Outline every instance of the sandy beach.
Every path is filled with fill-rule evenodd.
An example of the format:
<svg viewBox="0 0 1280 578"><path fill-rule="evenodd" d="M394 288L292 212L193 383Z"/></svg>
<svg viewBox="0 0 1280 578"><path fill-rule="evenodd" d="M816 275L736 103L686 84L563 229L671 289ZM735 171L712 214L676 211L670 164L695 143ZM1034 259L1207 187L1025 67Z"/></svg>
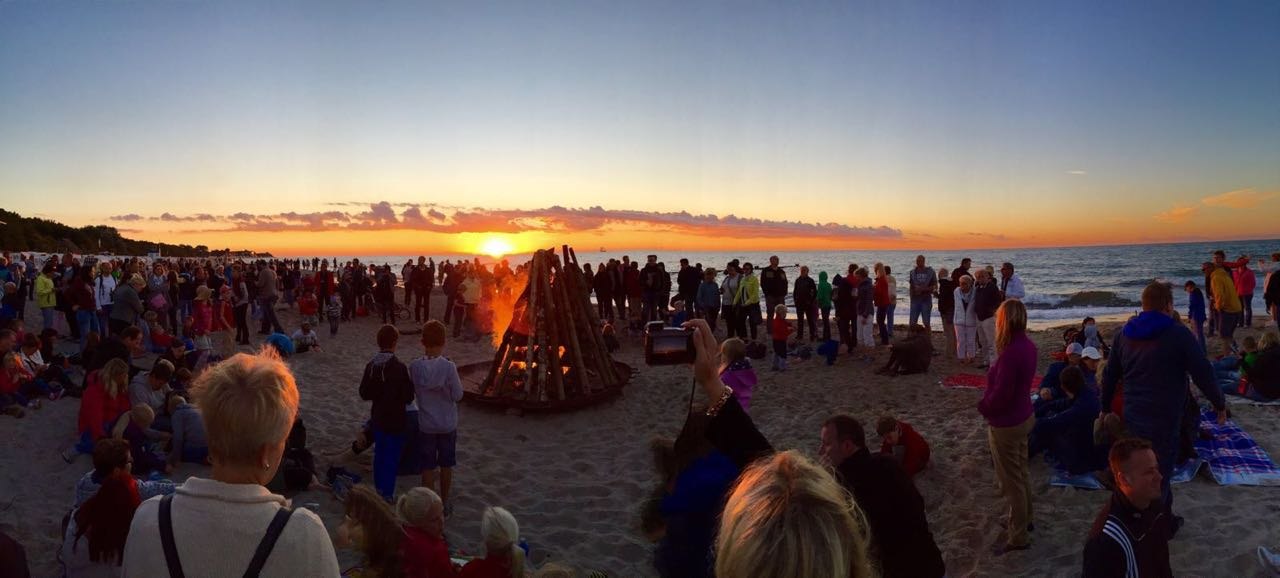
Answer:
<svg viewBox="0 0 1280 578"><path fill-rule="evenodd" d="M601 570L614 577L652 577L652 547L638 531L638 507L657 480L651 464L648 441L655 436L674 437L682 423L690 391L690 369L683 367L645 367L639 343L627 341L617 358L640 369L619 399L568 414L518 416L463 404L460 417L459 464L454 476L455 512L445 529L451 546L476 554L480 550L479 517L485 505L501 505L515 514L536 563L554 559L583 570ZM818 359L795 362L785 374L767 371L767 361L755 363L760 379L752 404L753 418L775 447L815 452L821 420L837 412L848 412L873 431L876 417L887 413L911 423L933 446L933 463L916 480L950 576L1079 576L1082 545L1096 513L1109 494L1048 486L1049 470L1040 459L1031 464L1036 527L1032 549L993 559L988 549L997 539L1005 507L995 491L984 422L975 409L980 391L944 389L938 382L944 375L966 371L947 356L938 356L928 374L893 378L872 374L887 354L880 352L875 363L842 358L833 368ZM72 502L74 483L92 467L87 456L68 466L58 455L73 441L78 399L53 401L22 419L0 417L0 528L24 544L34 576L57 576L60 521ZM1188 522L1171 546L1173 571L1182 576L1260 576L1254 552L1257 545L1280 546L1280 489L1269 487L1220 487L1203 472L1193 482L1175 486L1175 507ZM370 407L358 399L357 386L364 364L374 352L375 318L343 324L335 340L321 327L322 351L296 355L290 362L302 393L302 415L308 427L310 447L323 468L345 451ZM1274 456L1280 455L1280 408L1234 405L1234 419ZM293 496L295 506L314 501L331 532L342 518L341 504L326 493L304 492ZM450 342L445 353L459 364L490 360L493 348L486 338L477 343ZM1042 373L1061 342L1059 329L1034 333L1040 352ZM397 354L407 361L421 354L415 335L402 337ZM186 465L172 476L207 475L207 468ZM281 312L281 321L291 330L297 327L296 312ZM344 569L356 561L352 551L338 552ZM416 475L399 479L400 492L417 484ZM27 314L29 331L40 324L30 305ZM438 315L444 306L438 292L432 306ZM935 349L944 347L942 334L934 334ZM1237 333L1237 338L1261 332L1254 329ZM149 367L150 357L135 362ZM1116 324L1105 324L1109 336Z"/></svg>

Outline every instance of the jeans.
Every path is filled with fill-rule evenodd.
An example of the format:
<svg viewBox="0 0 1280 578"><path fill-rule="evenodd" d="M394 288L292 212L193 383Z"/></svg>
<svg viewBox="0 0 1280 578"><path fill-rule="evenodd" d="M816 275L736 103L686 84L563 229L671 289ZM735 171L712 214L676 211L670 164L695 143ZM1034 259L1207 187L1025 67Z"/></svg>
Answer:
<svg viewBox="0 0 1280 578"><path fill-rule="evenodd" d="M717 322L720 311L720 306L708 308L702 309L702 316L706 321L713 332L717 329Z"/></svg>
<svg viewBox="0 0 1280 578"><path fill-rule="evenodd" d="M101 328L99 324L98 311L80 309L76 311L76 320L79 327L80 337L80 349L84 350L86 344L88 333L91 331L98 332L101 337Z"/></svg>
<svg viewBox="0 0 1280 578"><path fill-rule="evenodd" d="M1197 340L1200 346L1202 353L1207 353L1207 350L1205 334L1205 319L1193 319L1191 323L1191 329Z"/></svg>
<svg viewBox="0 0 1280 578"><path fill-rule="evenodd" d="M659 303L661 297L659 293L646 292L643 297L642 311L641 314L642 320L646 323L655 320L659 317L659 306L665 308L665 304L661 305Z"/></svg>
<svg viewBox="0 0 1280 578"><path fill-rule="evenodd" d="M797 330L796 334L798 339L804 339L806 319L809 327L810 339L813 340L817 338L817 329L816 318L818 311L816 304L811 303L809 304L801 304L796 306L797 321L796 324Z"/></svg>
<svg viewBox="0 0 1280 578"><path fill-rule="evenodd" d="M55 329L56 309L53 307L43 307L41 310L43 324L41 329Z"/></svg>
<svg viewBox="0 0 1280 578"><path fill-rule="evenodd" d="M273 331L279 333L285 332L278 319L274 306L279 298L274 297L259 298L259 304L262 309L262 313L261 332L267 333Z"/></svg>
<svg viewBox="0 0 1280 578"><path fill-rule="evenodd" d="M886 312L886 327L888 336L891 340L894 335L895 312L896 308L896 303L891 303L885 308Z"/></svg>
<svg viewBox="0 0 1280 578"><path fill-rule="evenodd" d="M421 288L414 293L415 297L414 314L415 321L426 321L430 319L430 299L431 287Z"/></svg>
<svg viewBox="0 0 1280 578"><path fill-rule="evenodd" d="M1252 314L1253 316L1252 308L1253 294L1239 295L1243 308L1243 327L1252 327Z"/></svg>
<svg viewBox="0 0 1280 578"><path fill-rule="evenodd" d="M925 328L930 327L930 320L932 308L932 298L929 296L912 296L910 301L909 324L913 325L917 323L917 318Z"/></svg>
<svg viewBox="0 0 1280 578"><path fill-rule="evenodd" d="M381 496L389 501L393 498L396 484L399 462L404 441L404 435L394 435L383 431L379 428L374 427L375 444L374 467L374 480L376 489Z"/></svg>
<svg viewBox="0 0 1280 578"><path fill-rule="evenodd" d="M97 311L99 327L102 330L109 330L109 321L112 308L112 304L101 305L98 313ZM105 339L111 335L109 333L103 332L100 336Z"/></svg>
<svg viewBox="0 0 1280 578"><path fill-rule="evenodd" d="M882 345L887 345L890 340L890 334L886 327L886 320L889 310L889 306L880 306L876 308L876 326L880 340Z"/></svg>
<svg viewBox="0 0 1280 578"><path fill-rule="evenodd" d="M739 337L745 337L745 332L739 333L739 320L738 307L733 305L724 305L721 309L721 314L724 320L726 327L726 338Z"/></svg>
<svg viewBox="0 0 1280 578"><path fill-rule="evenodd" d="M331 337L336 336L338 332L339 324L339 317L329 317L328 322L329 320L330 333Z"/></svg>
<svg viewBox="0 0 1280 578"><path fill-rule="evenodd" d="M236 326L235 341L241 344L245 344L249 343L249 331L247 323L247 318L249 303L244 303L233 308L233 314Z"/></svg>

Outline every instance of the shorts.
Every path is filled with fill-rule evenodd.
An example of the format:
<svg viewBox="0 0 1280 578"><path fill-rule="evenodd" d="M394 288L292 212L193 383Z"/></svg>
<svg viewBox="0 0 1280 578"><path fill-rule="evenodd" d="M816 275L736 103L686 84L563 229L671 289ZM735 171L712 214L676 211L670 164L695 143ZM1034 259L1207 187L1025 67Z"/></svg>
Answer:
<svg viewBox="0 0 1280 578"><path fill-rule="evenodd" d="M1218 317L1218 329L1221 337L1225 339L1229 339L1233 338L1234 333L1236 326L1240 324L1242 316L1242 312L1229 313L1220 311Z"/></svg>
<svg viewBox="0 0 1280 578"><path fill-rule="evenodd" d="M448 433L419 433L421 465L423 471L433 470L437 468L453 468L456 464L456 446L457 434L456 430Z"/></svg>

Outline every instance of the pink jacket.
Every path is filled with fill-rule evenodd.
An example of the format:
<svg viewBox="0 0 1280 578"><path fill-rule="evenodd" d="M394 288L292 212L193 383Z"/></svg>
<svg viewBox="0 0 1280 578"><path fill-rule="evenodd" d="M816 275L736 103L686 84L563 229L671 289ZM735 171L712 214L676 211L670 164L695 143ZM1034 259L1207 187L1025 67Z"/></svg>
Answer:
<svg viewBox="0 0 1280 578"><path fill-rule="evenodd" d="M1234 270L1234 282L1239 296L1251 295L1255 292L1256 286L1256 276L1253 270L1246 265L1238 268Z"/></svg>

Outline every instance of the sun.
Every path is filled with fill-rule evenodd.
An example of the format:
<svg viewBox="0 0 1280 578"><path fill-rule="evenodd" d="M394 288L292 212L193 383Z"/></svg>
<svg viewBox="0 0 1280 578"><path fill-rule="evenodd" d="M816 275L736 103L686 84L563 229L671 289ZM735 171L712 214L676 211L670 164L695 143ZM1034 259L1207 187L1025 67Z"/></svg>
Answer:
<svg viewBox="0 0 1280 578"><path fill-rule="evenodd" d="M500 237L490 237L481 242L478 248L478 252L494 258L502 257L513 252L514 248L512 244L505 239Z"/></svg>

